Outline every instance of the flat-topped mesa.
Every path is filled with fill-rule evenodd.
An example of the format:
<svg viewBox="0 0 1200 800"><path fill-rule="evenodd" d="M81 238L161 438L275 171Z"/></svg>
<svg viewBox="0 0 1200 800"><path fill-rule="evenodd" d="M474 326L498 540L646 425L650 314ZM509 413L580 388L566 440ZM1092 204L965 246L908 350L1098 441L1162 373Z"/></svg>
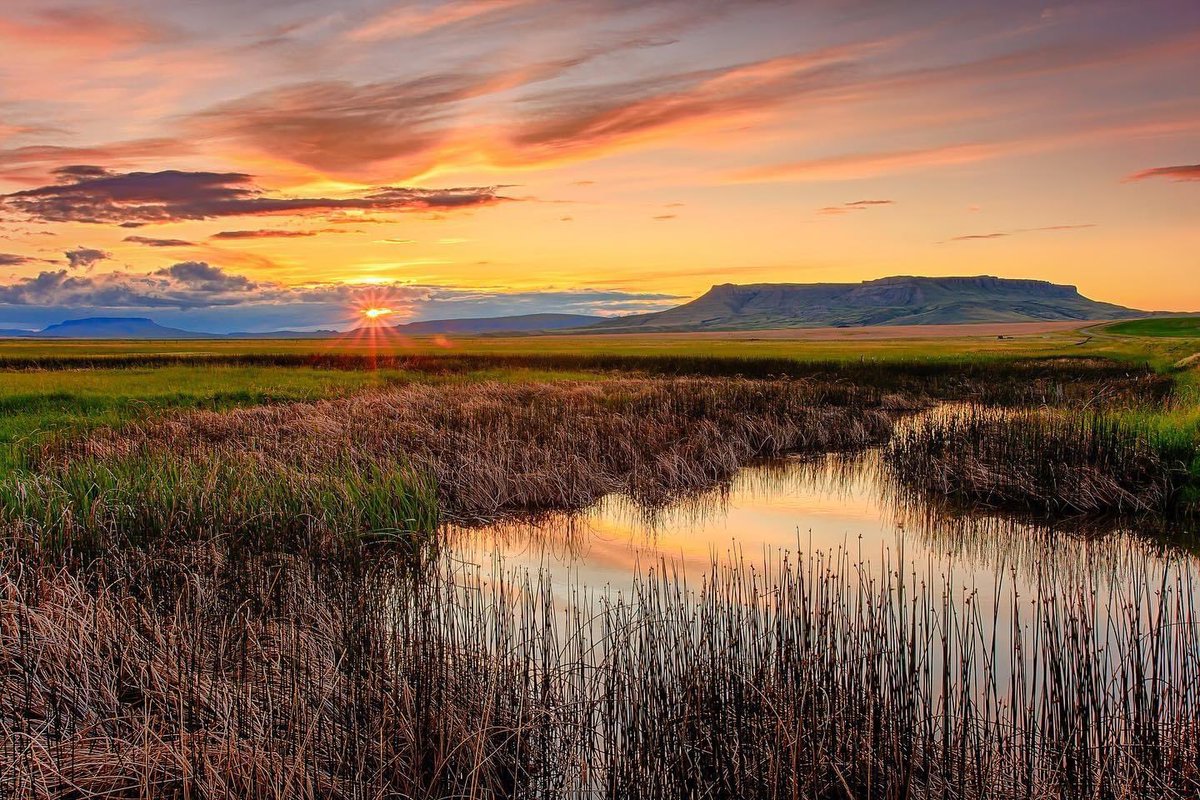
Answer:
<svg viewBox="0 0 1200 800"><path fill-rule="evenodd" d="M163 326L146 317L89 317L91 318L74 319L51 325L33 335L39 338L119 339L127 338L136 339L174 339L215 338L214 334L201 333Z"/></svg>
<svg viewBox="0 0 1200 800"><path fill-rule="evenodd" d="M592 327L596 330L665 331L763 329L767 328L933 324L1067 320L1107 320L1138 316L1141 312L1084 298L1075 286L1025 279L1008 279L991 276L947 277L896 276L858 283L810 283L718 284L693 301L669 310L604 321Z"/></svg>

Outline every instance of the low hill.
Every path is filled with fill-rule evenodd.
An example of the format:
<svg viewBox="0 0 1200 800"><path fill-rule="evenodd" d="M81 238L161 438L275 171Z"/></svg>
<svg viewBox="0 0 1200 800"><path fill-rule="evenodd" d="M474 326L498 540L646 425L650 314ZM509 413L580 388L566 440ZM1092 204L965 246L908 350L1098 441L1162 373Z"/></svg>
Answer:
<svg viewBox="0 0 1200 800"><path fill-rule="evenodd" d="M126 339L200 339L221 338L215 334L201 333L163 326L147 318L123 317L94 317L81 319L69 320L49 326L41 331L27 335L36 338Z"/></svg>
<svg viewBox="0 0 1200 800"><path fill-rule="evenodd" d="M301 331L285 330L221 334L198 332L164 326L148 318L130 317L94 317L66 321L51 325L40 331L0 329L0 337L12 338L147 339L312 339L336 337L348 334L334 330ZM423 321L396 326L396 332L410 334L456 334L521 333L583 327L601 321L603 317L572 314L545 313L488 318L465 318Z"/></svg>
<svg viewBox="0 0 1200 800"><path fill-rule="evenodd" d="M602 321L604 317L572 314L550 313L532 314L486 318L462 318L421 321L394 326L397 332L414 335L427 334L478 334L487 333L544 331L583 327Z"/></svg>
<svg viewBox="0 0 1200 800"><path fill-rule="evenodd" d="M955 324L983 322L1126 319L1145 313L1081 296L1076 287L1035 280L1015 280L987 276L935 278L901 276L858 283L716 285L696 300L664 311L605 320L588 328L589 332L630 332L767 329L772 328Z"/></svg>

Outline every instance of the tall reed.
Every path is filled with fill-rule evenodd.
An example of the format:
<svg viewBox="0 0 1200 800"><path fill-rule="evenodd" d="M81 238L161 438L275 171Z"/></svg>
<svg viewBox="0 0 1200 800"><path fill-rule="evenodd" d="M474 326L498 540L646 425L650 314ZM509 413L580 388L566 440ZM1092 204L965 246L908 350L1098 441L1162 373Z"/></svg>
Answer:
<svg viewBox="0 0 1200 800"><path fill-rule="evenodd" d="M1019 509L1052 514L1123 513L1168 513L1176 509L1182 488L1190 481L1189 462L1194 450L1182 448L1116 416L1094 412L1066 412L1043 409L1005 410L972 405L933 412L899 428L886 447L886 460L900 482L925 498L950 498L1002 509Z"/></svg>
<svg viewBox="0 0 1200 800"><path fill-rule="evenodd" d="M287 556L237 553L216 540L188 546L162 544L107 556L81 570L6 550L0 576L0 796L17 798L104 797L256 797L267 798L474 797L1183 798L1200 792L1200 642L1192 572L1167 566L1143 583L1064 583L1047 572L1031 598L973 592L928 566L895 563L874 572L843 553L716 566L700 587L659 566L625 596L557 595L549 578L480 573L445 559L415 567L390 557L311 562Z"/></svg>

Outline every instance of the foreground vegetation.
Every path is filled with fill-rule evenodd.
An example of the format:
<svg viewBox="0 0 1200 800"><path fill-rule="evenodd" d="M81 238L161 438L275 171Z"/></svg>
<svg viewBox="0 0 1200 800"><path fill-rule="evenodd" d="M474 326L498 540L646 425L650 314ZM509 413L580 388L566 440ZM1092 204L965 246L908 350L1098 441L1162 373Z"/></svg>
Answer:
<svg viewBox="0 0 1200 800"><path fill-rule="evenodd" d="M216 540L189 546L166 543L108 556L81 572L5 552L0 573L0 791L7 797L546 797L1088 798L1194 797L1200 787L1200 637L1191 578L1167 568L1144 584L1067 585L1048 572L1035 604L1004 608L1000 597L967 594L954 584L904 578L904 571L865 574L841 556L716 568L700 590L663 571L646 578L628 598L582 602L562 615L546 578L486 580L447 561L378 554L327 561L240 549ZM1012 631L998 630L999 614L1013 614Z"/></svg>
<svg viewBox="0 0 1200 800"><path fill-rule="evenodd" d="M615 491L648 506L726 481L741 465L764 456L881 447L896 479L916 496L1049 515L1113 512L1166 516L1190 509L1200 474L1200 387L1188 339L1141 339L1100 329L1031 342L956 342L922 356L913 344L861 348L736 343L710 347L650 339L606 352L564 353L551 342L483 342L453 351L317 352L306 345L173 343L1 347L0 418L9 447L0 468L0 797L565 797L1074 798L1195 797L1200 791L1200 629L1191 568L1137 565L1125 579L1080 584L1041 566L1032 603L888 565L878 572L823 554L718 568L697 588L661 566L628 596L586 598L578 586L565 610L549 576L482 576L443 551L438 524L585 506Z"/></svg>
<svg viewBox="0 0 1200 800"><path fill-rule="evenodd" d="M441 515L475 520L514 512L582 508L607 493L620 492L651 502L723 481L750 459L790 452L826 452L882 443L892 429L878 393L812 382L697 379L614 379L602 382L507 385L491 382L456 385L408 385L334 400L189 415L46 444L28 456L30 469L0 483L0 526L43 545L103 548L164 538L201 538L230 535L291 547L370 533L429 532Z"/></svg>

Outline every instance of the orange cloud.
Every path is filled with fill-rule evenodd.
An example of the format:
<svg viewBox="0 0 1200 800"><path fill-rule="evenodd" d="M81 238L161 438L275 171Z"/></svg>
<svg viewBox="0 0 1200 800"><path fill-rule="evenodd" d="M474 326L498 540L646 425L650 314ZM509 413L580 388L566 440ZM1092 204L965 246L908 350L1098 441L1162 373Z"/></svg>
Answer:
<svg viewBox="0 0 1200 800"><path fill-rule="evenodd" d="M407 4L401 4L378 15L348 32L347 39L361 42L417 35L453 25L498 15L515 9L540 3L545 0L466 0L456 3L448 3L431 8L414 8Z"/></svg>
<svg viewBox="0 0 1200 800"><path fill-rule="evenodd" d="M128 9L51 6L39 9L24 16L8 12L0 17L0 39L7 39L15 46L57 50L76 57L82 49L96 57L146 44L166 41L171 35L167 28L133 16Z"/></svg>
<svg viewBox="0 0 1200 800"><path fill-rule="evenodd" d="M1008 143L963 143L943 146L905 150L843 155L753 168L734 173L731 177L734 182L764 182L802 180L845 180L866 178L926 168L971 163L998 157L1015 151L1016 146Z"/></svg>

